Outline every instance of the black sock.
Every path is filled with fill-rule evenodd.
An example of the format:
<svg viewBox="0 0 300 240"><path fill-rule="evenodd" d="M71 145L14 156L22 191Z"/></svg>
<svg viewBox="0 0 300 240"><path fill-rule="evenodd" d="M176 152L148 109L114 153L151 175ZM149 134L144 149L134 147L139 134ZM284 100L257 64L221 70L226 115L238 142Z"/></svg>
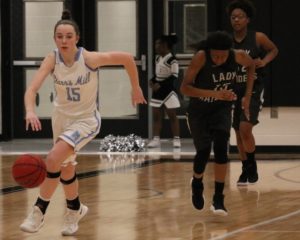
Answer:
<svg viewBox="0 0 300 240"><path fill-rule="evenodd" d="M36 200L35 206L39 207L42 213L45 214L46 211L50 201L46 201L42 199L39 197L38 196L37 202Z"/></svg>
<svg viewBox="0 0 300 240"><path fill-rule="evenodd" d="M224 186L225 185L224 182L219 182L215 181L215 195L222 195L223 194Z"/></svg>
<svg viewBox="0 0 300 240"><path fill-rule="evenodd" d="M67 204L67 208L71 209L72 210L79 210L80 208L80 204L79 197L74 198L76 199L70 200L66 199Z"/></svg>
<svg viewBox="0 0 300 240"><path fill-rule="evenodd" d="M202 187L203 189L203 177L199 178L197 178L193 177L192 186L193 187L197 188Z"/></svg>
<svg viewBox="0 0 300 240"><path fill-rule="evenodd" d="M249 164L249 160L247 159L248 160L243 160L242 162L242 166L245 168L247 168Z"/></svg>
<svg viewBox="0 0 300 240"><path fill-rule="evenodd" d="M246 152L247 159L250 163L251 162L255 161L255 151L254 151L250 153L248 153Z"/></svg>

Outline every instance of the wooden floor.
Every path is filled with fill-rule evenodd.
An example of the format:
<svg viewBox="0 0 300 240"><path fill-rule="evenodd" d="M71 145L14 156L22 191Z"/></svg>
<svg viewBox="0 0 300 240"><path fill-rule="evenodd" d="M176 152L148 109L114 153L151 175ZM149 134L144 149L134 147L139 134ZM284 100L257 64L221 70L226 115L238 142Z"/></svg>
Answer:
<svg viewBox="0 0 300 240"><path fill-rule="evenodd" d="M295 240L300 238L300 159L290 159L262 160L258 161L260 181L255 185L237 189L236 181L240 172L241 164L237 161L232 161L229 166L225 192L225 204L230 214L226 217L214 216L209 210L214 188L213 171L213 163L208 164L204 179L205 189L205 209L200 212L192 207L190 196L190 180L192 172L192 157L155 156L139 154L111 155L104 154L92 155L85 154L78 157L78 166L81 201L89 207L89 213L81 220L79 230L74 237L62 237L60 233L65 207L65 202L62 188L58 188L50 204L45 220L45 224L38 233L32 234L24 233L19 230L19 226L30 210L37 196L38 189L20 189L13 180L10 173L11 166L16 156L12 155L0 156L0 239L7 240L15 240L78 239L87 240L91 239L112 240L155 240L208 239L269 240L284 239Z"/></svg>

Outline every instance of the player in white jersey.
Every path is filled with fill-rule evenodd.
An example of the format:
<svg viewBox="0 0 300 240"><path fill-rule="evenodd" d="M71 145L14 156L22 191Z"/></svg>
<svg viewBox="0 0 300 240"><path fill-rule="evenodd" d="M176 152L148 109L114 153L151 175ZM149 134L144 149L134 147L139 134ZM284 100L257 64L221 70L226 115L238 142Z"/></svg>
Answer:
<svg viewBox="0 0 300 240"><path fill-rule="evenodd" d="M139 84L137 69L133 57L129 53L119 52L110 52L104 53L94 52L90 52L76 45L79 39L79 30L77 25L71 18L70 12L65 10L60 21L57 22L54 29L54 38L57 49L46 56L25 93L26 125L26 131L30 126L33 131L39 131L42 129L40 121L34 110L35 108L35 98L39 89L48 75L52 73L56 94L54 104L54 111L52 117L52 124L54 145L46 157L47 175L45 181L41 184L39 196L32 210L29 215L20 226L21 230L28 232L37 232L44 223L44 215L51 198L60 182L62 183L66 198L67 208L65 219L62 231L62 235L73 235L78 229L78 221L87 213L88 208L80 202L78 191L78 182L76 177L75 160L76 153L99 133L101 120L96 101L98 94L98 70L101 66L110 65L123 65L128 73L132 87L132 101L133 105L146 103Z"/></svg>
<svg viewBox="0 0 300 240"><path fill-rule="evenodd" d="M173 146L177 148L181 146L179 135L179 122L176 113L176 109L180 107L179 99L174 87L174 82L178 77L179 68L178 63L175 57L172 53L172 47L177 41L176 35L164 35L155 41L155 48L157 55L155 62L155 75L150 81L150 86L152 89L152 97L150 102L150 106L152 106L153 112L153 121L154 119L153 128L153 139L149 142L148 147L160 147L160 133L162 126L162 118L165 112L166 112L170 120L172 132L174 137L173 142Z"/></svg>
<svg viewBox="0 0 300 240"><path fill-rule="evenodd" d="M70 145L73 146L76 152L86 144L99 133L100 127L100 115L97 109L96 101L98 93L98 70L89 69L86 65L83 54L84 50L83 48L78 48L73 65L70 67L66 66L62 56L57 48L54 50L55 58L55 67L52 74L54 81L56 96L54 100L54 104L55 108L52 117L53 133L54 143L60 138ZM75 163L73 155L62 163L65 165L69 162ZM78 122L78 118L84 119L82 121ZM65 129L66 125L69 129Z"/></svg>

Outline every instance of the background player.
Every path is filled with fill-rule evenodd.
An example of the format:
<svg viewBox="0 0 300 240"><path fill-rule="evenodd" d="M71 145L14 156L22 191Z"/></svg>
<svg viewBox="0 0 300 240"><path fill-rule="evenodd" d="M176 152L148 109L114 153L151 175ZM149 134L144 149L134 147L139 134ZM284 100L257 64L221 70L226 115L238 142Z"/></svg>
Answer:
<svg viewBox="0 0 300 240"><path fill-rule="evenodd" d="M238 73L237 83L235 91L237 94L238 99L235 103L233 115L233 127L236 133L237 145L242 163L242 172L237 182L237 185L247 185L248 183L255 183L258 179L257 166L255 158L255 141L253 133L253 126L258 123L258 116L263 104L264 77L265 77L264 67L275 58L278 53L278 50L274 43L263 33L248 30L248 25L251 19L254 17L255 9L252 3L247 0L234 0L227 6L227 10L233 31L234 47L236 49L243 49L254 59L256 68L256 78L253 89L250 106L250 119L247 119L244 114L241 107L241 101L246 89L247 75L245 68L246 67L240 66L240 70Z"/></svg>

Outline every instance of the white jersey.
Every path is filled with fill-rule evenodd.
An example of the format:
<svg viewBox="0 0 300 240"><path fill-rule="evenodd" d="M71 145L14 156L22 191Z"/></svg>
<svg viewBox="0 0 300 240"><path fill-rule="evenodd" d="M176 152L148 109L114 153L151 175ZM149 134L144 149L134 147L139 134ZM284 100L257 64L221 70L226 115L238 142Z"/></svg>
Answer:
<svg viewBox="0 0 300 240"><path fill-rule="evenodd" d="M169 53L163 57L162 56L158 56L156 57L156 61L155 70L156 80L160 82L160 81L164 81L164 80L172 75L176 77L177 78L178 76L179 68L177 60L173 55L172 53Z"/></svg>
<svg viewBox="0 0 300 240"><path fill-rule="evenodd" d="M174 82L178 77L179 68L177 60L172 53L168 53L167 55L163 56L158 55L155 60L155 80L160 84L160 88L152 93L152 97L150 101L150 106L158 108L164 106L169 109L176 108L180 108L180 102L177 94L174 87Z"/></svg>
<svg viewBox="0 0 300 240"><path fill-rule="evenodd" d="M54 50L56 58L56 62L54 70L52 74L54 81L54 85L56 93L54 101L55 110L67 116L72 117L76 117L89 115L94 113L97 109L98 85L99 87L98 74L98 69L93 70L88 67L85 63L83 55L83 48L79 48L79 49L75 57L75 61L73 65L69 67L65 65L62 57L57 49Z"/></svg>

